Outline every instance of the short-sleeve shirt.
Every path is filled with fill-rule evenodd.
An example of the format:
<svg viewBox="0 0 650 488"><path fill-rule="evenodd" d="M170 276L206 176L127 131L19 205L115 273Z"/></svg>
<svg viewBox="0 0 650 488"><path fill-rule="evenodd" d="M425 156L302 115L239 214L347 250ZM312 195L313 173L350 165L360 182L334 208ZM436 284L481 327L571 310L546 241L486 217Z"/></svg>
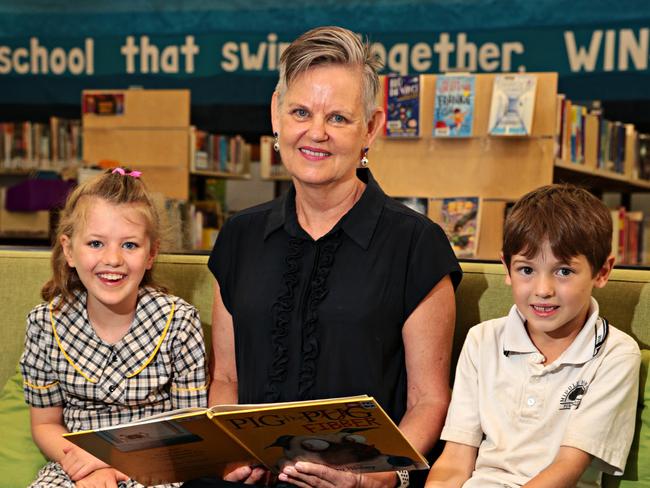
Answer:
<svg viewBox="0 0 650 488"><path fill-rule="evenodd" d="M202 329L197 310L178 297L144 287L140 289L134 319L126 335L115 344L105 343L95 332L88 318L85 292L76 292L74 300L65 303L57 310L58 297L51 302L38 305L28 314L25 347L20 363L24 384L25 399L29 405L40 408L62 406L65 426L70 431L93 429L137 420L143 417L177 408L207 406L207 390L205 353Z"/></svg>
<svg viewBox="0 0 650 488"><path fill-rule="evenodd" d="M473 477L464 484L464 488L508 487L521 486L553 462L561 445L576 448L594 456L591 466L586 470L577 487L599 486L601 473L622 474L634 432L640 360L639 346L632 338L608 324L599 314L598 303L592 299L587 321L570 346L551 364L543 365L544 358L527 335L523 319L514 305L508 316L482 323L470 329L458 362L452 399L441 438L479 448Z"/></svg>
<svg viewBox="0 0 650 488"><path fill-rule="evenodd" d="M289 401L363 394L373 395L394 419L399 422L406 409L406 374L402 328L410 314L441 279L449 274L455 287L461 279L460 268L444 232L426 217L387 197L367 170L359 170L358 177L368 185L356 205L324 236L315 241L299 225L296 214L294 188L278 199L238 213L227 221L220 233L209 260L209 267L219 283L224 304L233 319L240 403Z"/></svg>

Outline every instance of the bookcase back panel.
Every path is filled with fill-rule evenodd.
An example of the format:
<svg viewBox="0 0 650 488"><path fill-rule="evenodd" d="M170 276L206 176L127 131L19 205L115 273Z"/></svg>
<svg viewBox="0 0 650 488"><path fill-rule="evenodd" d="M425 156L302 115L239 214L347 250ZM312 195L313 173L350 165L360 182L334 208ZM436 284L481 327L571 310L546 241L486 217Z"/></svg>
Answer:
<svg viewBox="0 0 650 488"><path fill-rule="evenodd" d="M189 129L108 129L88 128L84 127L83 134L84 139L83 158L86 162L95 163L102 160L110 160L139 169L143 167L150 166L169 168L176 167L188 172L189 144Z"/></svg>
<svg viewBox="0 0 650 488"><path fill-rule="evenodd" d="M387 140L383 138L375 142L369 156L371 169L385 191L391 196L445 197L462 196L479 196L489 198L515 199L535 188L552 182L554 143L553 138L486 138L450 139Z"/></svg>
<svg viewBox="0 0 650 488"><path fill-rule="evenodd" d="M178 167L172 168L167 167L163 168L151 166L143 169L143 179L150 190L154 192L158 192L169 198L181 200L189 200L189 173L187 169Z"/></svg>
<svg viewBox="0 0 650 488"><path fill-rule="evenodd" d="M91 95L123 96L122 112L111 115L99 115L95 113L84 113L82 118L84 128L149 128L164 127L168 128L189 126L190 120L190 90L146 90L130 89L128 90L83 90L83 96Z"/></svg>

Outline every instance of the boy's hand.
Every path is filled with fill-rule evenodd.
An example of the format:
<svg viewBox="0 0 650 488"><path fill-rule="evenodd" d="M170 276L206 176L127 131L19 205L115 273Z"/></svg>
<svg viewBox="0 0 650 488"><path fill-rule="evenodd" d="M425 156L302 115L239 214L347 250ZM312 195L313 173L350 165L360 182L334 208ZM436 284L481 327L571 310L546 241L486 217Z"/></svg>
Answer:
<svg viewBox="0 0 650 488"><path fill-rule="evenodd" d="M112 468L101 468L93 472L75 483L76 488L117 488L119 481L126 481L129 479L124 474Z"/></svg>
<svg viewBox="0 0 650 488"><path fill-rule="evenodd" d="M63 469L73 481L77 481L86 477L95 471L104 468L110 468L110 466L79 447L74 445L63 447L64 457L59 461Z"/></svg>

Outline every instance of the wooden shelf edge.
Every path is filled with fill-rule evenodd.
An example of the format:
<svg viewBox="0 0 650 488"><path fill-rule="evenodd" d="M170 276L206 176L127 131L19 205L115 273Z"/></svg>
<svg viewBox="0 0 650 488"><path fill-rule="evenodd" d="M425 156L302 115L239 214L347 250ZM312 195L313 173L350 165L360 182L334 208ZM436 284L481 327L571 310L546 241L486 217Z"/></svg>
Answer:
<svg viewBox="0 0 650 488"><path fill-rule="evenodd" d="M599 185L606 187L609 185L619 190L621 186L626 186L630 190L650 191L650 181L636 179L630 178L622 174L595 168L590 168L578 163L569 163L564 161L556 160L554 163L554 168L566 172L575 174L576 176L583 175L591 179Z"/></svg>

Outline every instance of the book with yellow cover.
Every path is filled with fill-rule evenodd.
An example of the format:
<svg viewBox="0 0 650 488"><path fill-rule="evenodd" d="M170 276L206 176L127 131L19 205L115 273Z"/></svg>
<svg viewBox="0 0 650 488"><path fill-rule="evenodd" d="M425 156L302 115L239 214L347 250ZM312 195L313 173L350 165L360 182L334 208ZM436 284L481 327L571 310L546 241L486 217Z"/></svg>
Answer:
<svg viewBox="0 0 650 488"><path fill-rule="evenodd" d="M303 460L327 465L338 469L356 472L376 472L403 469L427 469L428 464L421 454L416 451L376 401L368 395L321 400L253 405L220 405L206 409L182 409L147 418L140 421L96 430L64 434L67 439L117 469L144 485L183 481L204 476L220 476L234 466L243 464L262 465L277 474L285 464Z"/></svg>

